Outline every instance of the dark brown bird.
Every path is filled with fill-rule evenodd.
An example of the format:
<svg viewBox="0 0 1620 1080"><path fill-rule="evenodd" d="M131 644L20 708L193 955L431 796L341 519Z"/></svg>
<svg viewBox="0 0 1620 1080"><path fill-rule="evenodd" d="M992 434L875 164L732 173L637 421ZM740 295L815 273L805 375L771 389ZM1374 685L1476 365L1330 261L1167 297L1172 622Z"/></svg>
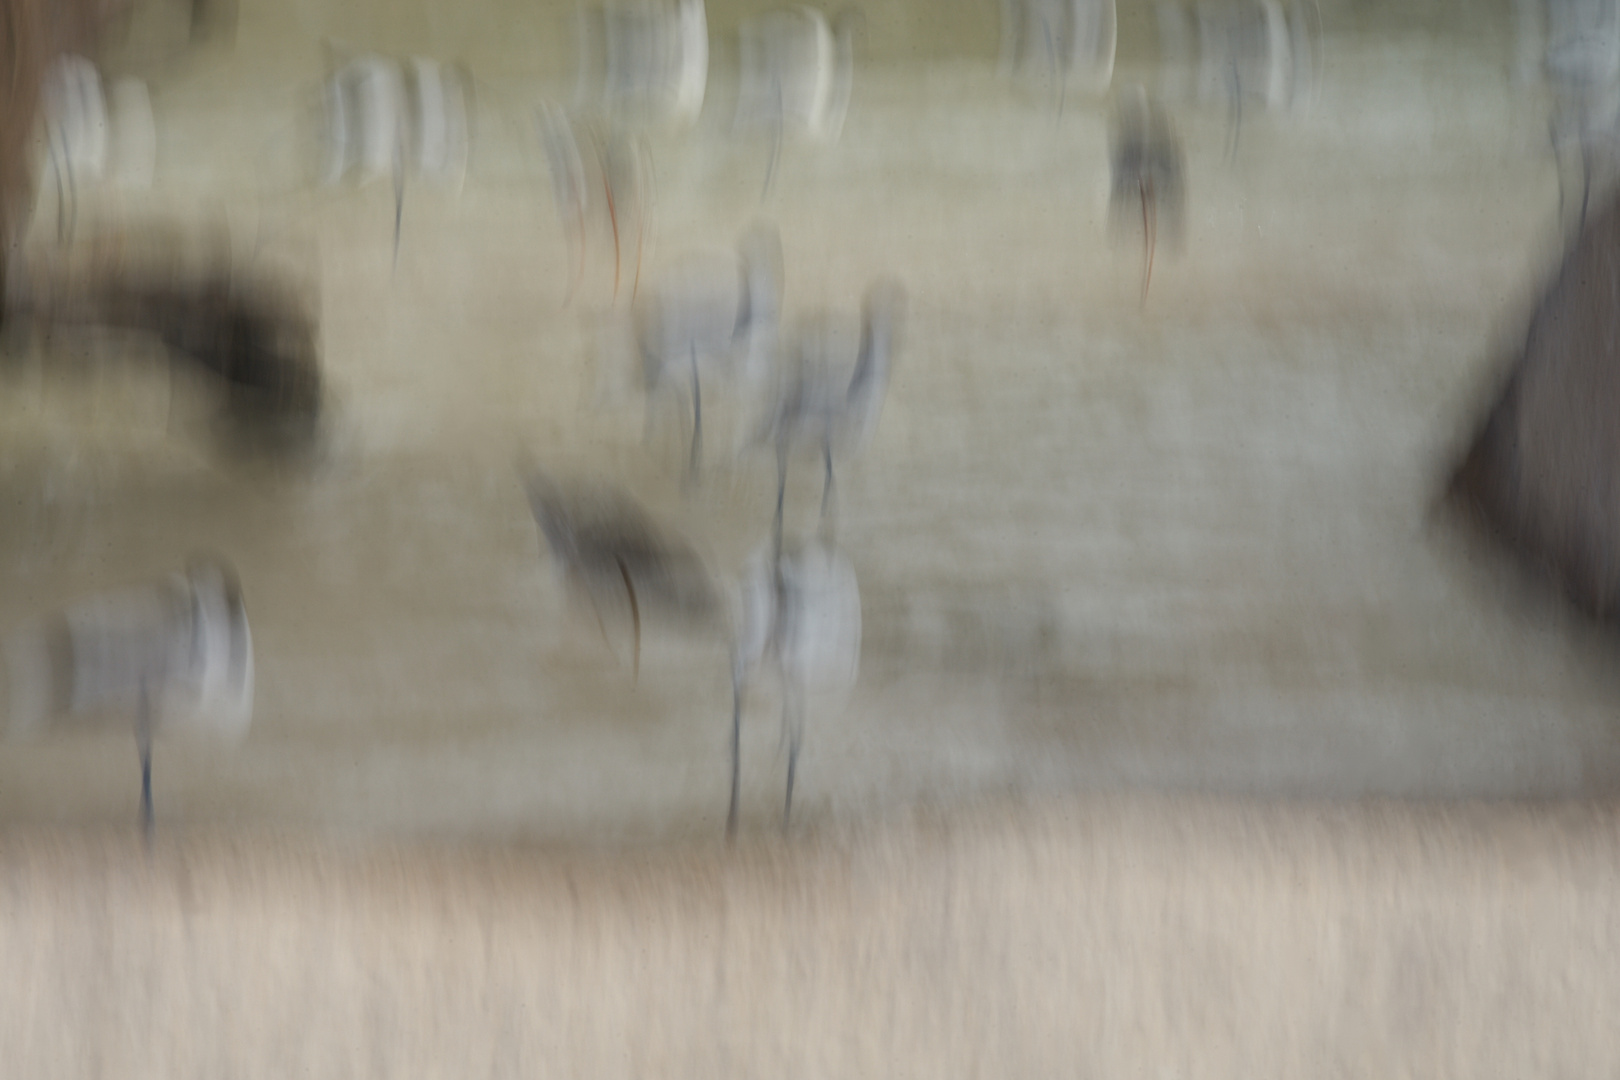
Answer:
<svg viewBox="0 0 1620 1080"><path fill-rule="evenodd" d="M595 600L599 590L623 591L629 603L634 629L634 670L638 673L643 612L666 617L689 626L720 626L725 615L704 562L688 544L659 527L639 504L618 489L599 484L580 484L566 489L546 474L530 467L523 470L531 510L547 546L567 577L582 586L590 597L600 626L601 616Z"/></svg>

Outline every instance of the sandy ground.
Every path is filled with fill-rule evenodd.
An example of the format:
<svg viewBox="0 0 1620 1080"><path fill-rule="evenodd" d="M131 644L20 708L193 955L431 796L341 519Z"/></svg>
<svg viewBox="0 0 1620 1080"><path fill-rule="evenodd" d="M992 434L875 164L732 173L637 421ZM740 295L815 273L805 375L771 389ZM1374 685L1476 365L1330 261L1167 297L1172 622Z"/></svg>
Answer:
<svg viewBox="0 0 1620 1080"><path fill-rule="evenodd" d="M924 64L905 55L901 26L879 7L871 20L879 63L863 71L841 145L828 153L791 145L764 200L765 146L725 137L723 71L697 130L654 138L658 199L645 273L693 243L725 244L756 216L782 228L789 314L854 305L870 277L896 273L911 290L911 321L874 445L839 473L838 535L860 576L865 620L861 680L846 700L815 702L799 787L803 819L854 818L889 804L992 793L1136 787L1267 793L1550 796L1611 791L1620 768L1613 714L1620 676L1601 641L1499 583L1427 517L1434 483L1554 256L1558 191L1539 96L1508 81L1505 37L1370 32L1344 12L1315 102L1285 115L1250 111L1230 160L1224 110L1181 106L1190 188L1185 248L1161 252L1143 304L1140 249L1108 238L1105 107L1007 87L993 73L995 12L963 16ZM224 551L241 569L257 644L257 714L242 747L161 746L156 775L161 825L239 824L608 839L713 835L725 815L729 692L724 644L648 630L639 679L631 679L629 627L571 602L544 559L511 460L520 447L559 468L616 478L698 545L723 580L767 537L775 483L769 455L730 455L719 433L699 484L683 486L679 409L646 410L628 375L602 240L570 301L571 259L528 117L541 98L566 92L565 16L454 19L407 5L385 24L372 9L244 4L235 51L197 57L156 84L160 179L150 196L86 196L84 215L158 209L225 216L238 250L283 249L320 281L326 363L338 398L326 459L312 471L267 473L224 464L203 440L187 393L130 362L73 363L84 343L63 340L9 368L0 456L0 623L169 569L198 546ZM314 189L304 172L323 33L381 48L467 56L482 79L480 141L462 191L408 190L397 271L390 268L392 192ZM6 748L0 756L0 818L26 822L132 821L138 780L127 732ZM773 823L783 777L773 690L752 697L744 743L744 808L751 827ZM790 488L790 528L816 529L816 463L803 461ZM1156 78L1141 34L1123 39L1116 83Z"/></svg>

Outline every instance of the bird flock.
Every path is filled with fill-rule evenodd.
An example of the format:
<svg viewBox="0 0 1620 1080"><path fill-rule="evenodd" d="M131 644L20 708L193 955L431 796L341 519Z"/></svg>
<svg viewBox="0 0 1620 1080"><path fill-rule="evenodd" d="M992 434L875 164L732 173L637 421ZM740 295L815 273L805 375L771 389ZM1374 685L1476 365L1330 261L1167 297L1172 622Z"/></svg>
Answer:
<svg viewBox="0 0 1620 1080"><path fill-rule="evenodd" d="M630 616L632 678L640 679L643 631L717 636L728 644L732 690L730 836L741 820L741 729L750 688L767 674L780 685L787 764L782 824L789 825L811 691L848 689L859 677L861 594L851 558L838 544L837 472L865 452L878 425L907 322L907 287L892 275L873 275L856 310L794 310L780 230L762 216L745 225L729 246L690 250L645 273L656 200L652 133L690 131L711 103L709 30L703 0L608 0L579 9L573 100L536 103L528 133L543 154L566 248L569 306L602 254L611 265L612 307L631 338L650 430L655 410L670 401L690 406L683 492L693 492L714 449L705 445L705 408L724 400L744 417L734 463L774 463L774 505L759 505L757 550L741 566L717 569L700 553L710 542L680 536L612 482L561 475L522 451L517 467L543 549L570 588L583 594L606 641L605 605L620 605ZM251 713L251 641L235 572L218 560L140 590L142 618L131 620L98 601L19 633L12 662L35 676L15 680L33 698L13 710L29 731L50 729L48 717L133 709L148 778L150 737L188 709L238 733ZM327 42L313 179L323 189L392 183L394 263L404 235L407 183L454 193L473 171L479 85L466 64L424 56L398 56ZM863 13L794 6L746 18L736 30L736 92L723 123L734 138L767 144L760 200L769 199L788 139L830 152L838 144L852 98ZM122 82L109 98L92 63L74 56L56 66L44 94L47 180L58 188L58 233L71 233L75 191L126 158L121 173L148 182L155 153L151 107L140 84ZM1219 3L1197 5L1200 93L1226 92L1236 128L1246 98L1281 108L1310 83L1312 0ZM301 416L317 414L321 380L308 362L314 327L297 322L292 364L274 319L199 318L180 297L104 287L96 295L99 309L115 308L258 395L297 393ZM1113 0L1003 0L1003 65L1015 76L1052 79L1060 115L1070 90L1098 97L1112 85L1118 25ZM1141 223L1145 298L1158 233L1179 234L1185 205L1180 146L1162 102L1135 85L1121 94L1113 128L1114 220ZM820 513L813 522L797 523L788 512L789 468L802 457L821 471ZM1159 11L1168 44L1187 17L1173 1Z"/></svg>
<svg viewBox="0 0 1620 1080"><path fill-rule="evenodd" d="M858 9L785 8L745 18L736 31L735 96L717 106L710 82L711 41L703 0L604 0L579 9L572 100L536 100L520 130L544 161L564 246L567 308L594 271L611 279L612 315L626 329L650 430L656 410L675 402L685 430L683 494L690 497L721 453L712 440L713 406L728 403L744 419L727 465L774 474L774 500L759 499L754 552L740 565L716 567L706 555L715 538L682 536L614 483L565 474L523 452L516 467L544 552L570 587L585 595L602 638L610 638L605 604L629 612L631 678L641 678L643 632L717 636L729 651L732 694L729 835L741 821L741 732L751 687L768 675L780 685L787 761L782 824L790 823L811 691L852 687L860 673L861 593L851 556L838 543L838 474L871 447L906 334L908 287L886 272L858 282L859 306L822 312L795 307L791 260L779 230L764 213L789 139L834 154L850 112L864 18ZM1316 0L1156 0L1153 11L1163 63L1157 85L1115 84L1119 31L1115 0L1001 0L1001 64L1008 77L1050 91L1059 118L1072 94L1110 100L1108 205L1111 234L1140 237L1144 304L1160 246L1179 244L1187 229L1186 159L1173 111L1196 103L1227 111L1227 154L1238 154L1246 110L1284 111L1308 105L1322 82L1324 29ZM19 629L8 646L14 684L10 732L38 735L75 716L135 712L145 771L153 732L212 729L240 735L251 713L254 664L241 588L228 562L210 557L128 594L90 600ZM407 183L454 193L474 175L481 87L465 63L328 43L312 175L320 189L393 184L393 258L403 242ZM97 319L141 325L226 377L243 416L262 398L295 399L297 416L316 416L322 391L312 322L297 322L290 337L273 311L242 302L210 309L163 291L107 288L96 294ZM105 87L92 61L70 55L48 70L42 94L38 187L54 194L58 238L72 237L79 193L100 182L150 187L160 143L146 84L126 78ZM1521 23L1545 39L1536 67L1552 91L1549 130L1556 155L1578 154L1580 215L1620 154L1620 5L1614 0L1515 0ZM647 267L657 222L655 136L688 133L709 114L733 137L765 146L760 201L734 234ZM821 472L820 514L803 522L788 512L789 471L800 461Z"/></svg>

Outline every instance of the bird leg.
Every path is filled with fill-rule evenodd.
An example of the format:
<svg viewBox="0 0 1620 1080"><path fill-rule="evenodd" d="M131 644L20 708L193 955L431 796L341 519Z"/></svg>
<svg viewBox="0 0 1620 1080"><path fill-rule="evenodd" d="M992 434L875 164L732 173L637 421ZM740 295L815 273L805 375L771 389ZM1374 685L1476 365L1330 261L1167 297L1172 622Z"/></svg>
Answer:
<svg viewBox="0 0 1620 1080"><path fill-rule="evenodd" d="M776 564L780 563L783 546L785 489L787 476L788 450L785 438L779 437L777 450L778 466L778 492L773 531L773 558Z"/></svg>
<svg viewBox="0 0 1620 1080"><path fill-rule="evenodd" d="M728 841L735 836L739 806L740 768L740 725L743 682L742 674L734 664L733 675L733 726L731 744L731 789L726 831Z"/></svg>
<svg viewBox="0 0 1620 1080"><path fill-rule="evenodd" d="M694 426L689 465L689 476L694 477L698 474L701 456L701 390L697 363L695 343L690 348L690 361L694 414Z"/></svg>
<svg viewBox="0 0 1620 1080"><path fill-rule="evenodd" d="M1146 258L1142 297L1144 306L1150 285L1156 241L1156 197L1151 176L1144 174L1139 180L1139 193L1142 205Z"/></svg>
<svg viewBox="0 0 1620 1080"><path fill-rule="evenodd" d="M835 482L830 439L824 443L824 489L821 507L821 515L824 523L826 519L833 496Z"/></svg>
<svg viewBox="0 0 1620 1080"><path fill-rule="evenodd" d="M785 107L781 85L780 75L774 75L773 80L777 105L776 120L773 130L772 147L761 197L762 203L769 194L780 154L783 138L783 129L785 125Z"/></svg>
<svg viewBox="0 0 1620 1080"><path fill-rule="evenodd" d="M404 147L396 142L394 158L393 181L395 200L395 213L393 242L392 269L397 272L397 263L402 225L402 214L405 183Z"/></svg>
<svg viewBox="0 0 1620 1080"><path fill-rule="evenodd" d="M151 775L152 744L151 705L147 681L143 676L140 686L136 731L137 745L141 770L141 792L140 819L144 839L150 845L154 830L154 816Z"/></svg>
<svg viewBox="0 0 1620 1080"><path fill-rule="evenodd" d="M639 293L639 285L647 225L648 207L648 200L643 192L642 184L638 183L636 187L637 199L637 240L636 261L633 279L631 303L634 303Z"/></svg>
<svg viewBox="0 0 1620 1080"><path fill-rule="evenodd" d="M793 685L784 687L784 724L787 730L789 744L787 778L783 820L784 833L789 829L797 762L802 736L802 714L804 705L801 686Z"/></svg>
<svg viewBox="0 0 1620 1080"><path fill-rule="evenodd" d="M621 271L621 253L617 217L611 175L606 155L599 141L592 134L591 142L602 173L605 199L613 238L615 260L614 265L614 299L617 300Z"/></svg>
<svg viewBox="0 0 1620 1080"><path fill-rule="evenodd" d="M615 556L615 561L619 569L626 588L632 616L634 637L633 654L633 678L639 679L639 662L641 631L641 622L638 603L631 576L622 557Z"/></svg>
<svg viewBox="0 0 1620 1080"><path fill-rule="evenodd" d="M545 143L559 171L568 171L569 177L566 187L554 174L553 183L558 204L558 210L564 229L577 239L577 251L575 275L565 296L564 307L569 306L584 276L587 244L586 229L586 193L582 164L578 184L574 182L572 171L568 169L569 159L564 146L558 145L561 135L542 118L538 122L541 140ZM570 127L566 132L567 141L577 150L577 142ZM576 193L576 198L568 199L569 193Z"/></svg>
<svg viewBox="0 0 1620 1080"><path fill-rule="evenodd" d="M1577 229L1583 228L1589 204L1592 179L1592 163L1589 139L1583 138L1581 144L1582 174L1582 196L1580 216L1577 223Z"/></svg>

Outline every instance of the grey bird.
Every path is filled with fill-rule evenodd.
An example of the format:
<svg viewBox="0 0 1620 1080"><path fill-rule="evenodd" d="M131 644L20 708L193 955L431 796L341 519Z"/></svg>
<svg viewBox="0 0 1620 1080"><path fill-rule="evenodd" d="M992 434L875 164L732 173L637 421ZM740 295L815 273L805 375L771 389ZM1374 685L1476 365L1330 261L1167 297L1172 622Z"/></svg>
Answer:
<svg viewBox="0 0 1620 1080"><path fill-rule="evenodd" d="M853 684L858 674L861 636L861 607L857 577L847 558L827 544L815 543L783 553L779 547L755 559L740 581L732 651L733 719L731 747L731 791L727 822L727 837L735 834L739 808L741 719L743 694L754 673L767 666L775 668L783 694L783 732L789 744L783 828L790 824L798 760L803 737L806 693L812 688L843 689Z"/></svg>
<svg viewBox="0 0 1620 1080"><path fill-rule="evenodd" d="M141 818L148 837L153 825L151 765L153 738L158 735L240 739L251 722L254 676L252 641L238 576L228 561L207 554L190 558L185 570L139 586L89 597L49 617L25 625L8 634L6 650L11 686L7 737L26 739L113 722L122 725L133 712L142 776Z"/></svg>
<svg viewBox="0 0 1620 1080"><path fill-rule="evenodd" d="M691 252L662 274L637 304L634 315L636 337L649 404L658 395L690 382L694 418L689 471L695 475L702 457L702 371L757 384L767 376L774 357L782 291L782 252L779 234L773 225L758 222L746 231L735 252Z"/></svg>
<svg viewBox="0 0 1620 1080"><path fill-rule="evenodd" d="M1112 231L1141 226L1145 256L1142 294L1144 301L1150 284L1162 213L1171 242L1179 242L1184 225L1186 197L1182 146L1165 111L1138 84L1122 95L1112 125L1111 165L1112 175L1110 206Z"/></svg>
<svg viewBox="0 0 1620 1080"><path fill-rule="evenodd" d="M527 466L522 469L530 507L546 545L568 579L586 589L605 639L606 633L595 598L604 590L625 593L634 626L634 670L638 675L643 616L661 616L688 626L711 627L719 624L724 615L705 563L690 545L658 525L636 501L619 489L600 483L561 484L542 471Z"/></svg>
<svg viewBox="0 0 1620 1080"><path fill-rule="evenodd" d="M778 486L774 532L778 549L781 543L788 464L792 450L807 443L819 451L825 468L822 515L826 516L834 488L834 454L859 451L869 441L879 416L888 385L893 357L898 347L907 305L905 289L894 280L882 279L869 287L863 300L859 344L851 342L830 319L814 319L800 326L789 351L775 406L758 441L773 441L777 450Z"/></svg>

